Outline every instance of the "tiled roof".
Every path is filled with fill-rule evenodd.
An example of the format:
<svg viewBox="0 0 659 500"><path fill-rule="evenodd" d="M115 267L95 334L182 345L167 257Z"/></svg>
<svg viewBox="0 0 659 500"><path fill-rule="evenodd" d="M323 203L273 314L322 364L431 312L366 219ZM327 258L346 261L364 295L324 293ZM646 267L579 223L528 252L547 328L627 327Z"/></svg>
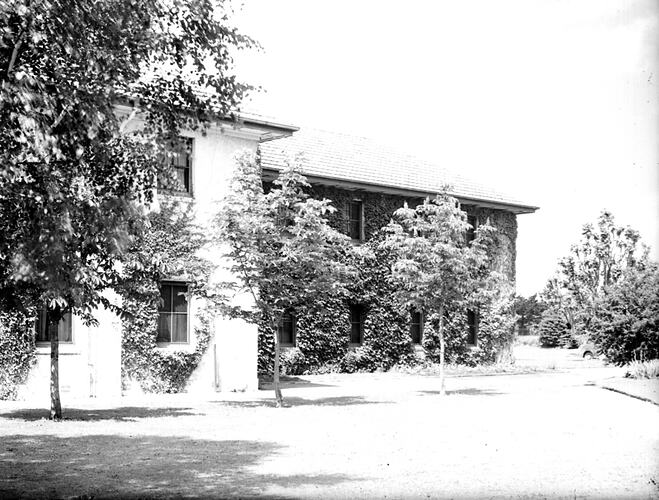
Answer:
<svg viewBox="0 0 659 500"><path fill-rule="evenodd" d="M310 129L302 129L289 137L261 144L261 162L265 170L281 170L288 159L302 153L303 157L303 173L312 179L321 179L356 184L368 190L375 189L395 190L423 195L432 195L438 192L443 185L448 184L453 188L452 194L466 202L473 201L509 209L518 213L534 212L537 207L527 204L424 160L405 154L366 138Z"/></svg>

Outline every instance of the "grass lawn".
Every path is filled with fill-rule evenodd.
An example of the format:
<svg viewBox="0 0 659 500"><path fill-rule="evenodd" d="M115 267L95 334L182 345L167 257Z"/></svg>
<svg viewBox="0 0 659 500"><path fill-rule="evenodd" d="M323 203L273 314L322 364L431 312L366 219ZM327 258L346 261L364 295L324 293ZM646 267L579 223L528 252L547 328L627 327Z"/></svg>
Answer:
<svg viewBox="0 0 659 500"><path fill-rule="evenodd" d="M657 434L658 406L585 384L583 376L569 372L451 378L447 380L448 397L440 398L437 377L396 373L312 376L293 379L283 393L291 407L274 409L271 392L220 395L204 401L184 395L157 396L109 401L65 401L65 421L57 423L46 420L47 410L19 403L3 403L0 407L0 498L159 498L164 497L375 498L659 498L659 440Z"/></svg>

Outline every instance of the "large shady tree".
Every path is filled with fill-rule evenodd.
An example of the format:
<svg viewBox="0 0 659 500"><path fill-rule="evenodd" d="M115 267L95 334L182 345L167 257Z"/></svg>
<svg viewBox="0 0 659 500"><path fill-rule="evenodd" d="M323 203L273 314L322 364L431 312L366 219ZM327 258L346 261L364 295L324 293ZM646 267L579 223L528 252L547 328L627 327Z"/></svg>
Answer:
<svg viewBox="0 0 659 500"><path fill-rule="evenodd" d="M300 172L298 160L285 168L274 182L272 188L266 193L263 188L260 167L253 153L245 153L237 159L237 167L229 189L216 220L218 243L224 246L231 271L236 278L237 290L251 295L252 304L234 309L234 313L250 322L265 325L274 338L274 388L277 407L284 405L279 376L280 341L278 331L284 314L293 308L300 307L321 295L344 293L346 281L352 270L345 264L347 253L351 251L349 238L330 227L325 216L334 210L329 201L310 198L305 191L310 186Z"/></svg>
<svg viewBox="0 0 659 500"><path fill-rule="evenodd" d="M444 333L446 314L449 308L466 306L479 289L490 285L492 274L488 266L488 249L493 243L492 234L495 229L486 224L479 226L474 241L468 242L467 235L469 226L466 213L461 210L458 200L449 194L449 187L445 187L434 199L428 198L415 208L405 206L394 213L394 218L386 228L387 235L382 245L391 251L395 258L392 268L392 278L397 285L397 300L405 308L420 311L430 319L429 323L437 325L440 344L440 394L445 395L445 340Z"/></svg>
<svg viewBox="0 0 659 500"><path fill-rule="evenodd" d="M30 316L37 307L46 308L48 321L56 325L65 313L73 312L93 324L95 307L116 308L104 292L118 280L116 261L142 226L144 206L151 202L157 177L171 181L174 177L164 158L178 146L180 129L198 129L217 116L229 117L249 88L234 78L230 51L251 46L253 42L229 27L223 3L210 0L169 1L165 0L8 0L0 3L0 252L0 308ZM58 340L55 328L51 337L51 419L61 418L58 378ZM118 112L118 102L128 103L126 115Z"/></svg>
<svg viewBox="0 0 659 500"><path fill-rule="evenodd" d="M596 224L589 223L583 226L580 241L571 246L570 253L559 260L557 271L548 281L542 295L543 301L551 308L562 314L573 335L576 329L589 330L597 301L603 296L606 289L616 284L625 276L625 272L647 262L648 258L648 248L641 243L639 232L628 226L617 225L612 213L605 210L598 217Z"/></svg>

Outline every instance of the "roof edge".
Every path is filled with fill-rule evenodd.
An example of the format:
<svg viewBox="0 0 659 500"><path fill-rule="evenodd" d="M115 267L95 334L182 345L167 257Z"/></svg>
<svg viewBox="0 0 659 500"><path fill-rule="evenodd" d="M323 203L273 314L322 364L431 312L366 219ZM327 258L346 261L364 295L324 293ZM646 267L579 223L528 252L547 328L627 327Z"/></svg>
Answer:
<svg viewBox="0 0 659 500"><path fill-rule="evenodd" d="M422 191L406 189L388 185L371 183L367 183L326 176L308 175L303 172L303 174L307 179L310 184L316 184L339 187L347 189L375 192L405 196L425 198L429 196L434 196L438 192L430 191ZM515 214L521 214L534 213L540 207L518 203L512 203L502 202L485 198L478 198L452 193L456 198L464 203L481 207L493 208L510 211ZM263 167L263 173L267 180L273 179L280 171L275 168L269 167Z"/></svg>

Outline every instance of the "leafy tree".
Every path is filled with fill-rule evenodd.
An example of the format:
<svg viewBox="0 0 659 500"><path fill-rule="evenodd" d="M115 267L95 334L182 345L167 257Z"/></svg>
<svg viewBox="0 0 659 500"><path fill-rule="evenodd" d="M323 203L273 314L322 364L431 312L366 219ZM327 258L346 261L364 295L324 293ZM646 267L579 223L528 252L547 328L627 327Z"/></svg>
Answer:
<svg viewBox="0 0 659 500"><path fill-rule="evenodd" d="M569 255L561 259L556 274L548 282L542 295L542 300L550 307L560 312L569 326L573 338L577 328L587 330L593 317L593 310L596 300L601 297L605 288L618 282L626 270L647 259L647 249L640 244L640 236L638 232L629 227L616 226L612 213L604 210L599 217L596 226L589 224L583 226L581 242L572 246Z"/></svg>
<svg viewBox="0 0 659 500"><path fill-rule="evenodd" d="M514 304L515 313L519 316L516 324L518 333L521 335L525 335L533 328L537 327L540 322L543 313L546 308L546 305L538 300L537 293L527 298L520 296L516 296Z"/></svg>
<svg viewBox="0 0 659 500"><path fill-rule="evenodd" d="M299 172L299 163L288 165L274 182L274 188L267 193L263 190L260 167L252 153L245 153L237 159L237 166L228 194L216 219L218 243L226 246L226 256L230 262L230 269L237 278L237 288L250 294L254 304L236 307L232 312L253 323L268 325L274 340L274 387L277 407L284 405L279 380L280 346L278 328L285 312L294 308L298 315L314 297L344 293L347 279L352 271L343 261L351 249L348 237L329 227L325 216L335 210L327 199L319 200L310 198L304 191L310 186Z"/></svg>
<svg viewBox="0 0 659 500"><path fill-rule="evenodd" d="M609 362L620 365L636 360L642 361L659 358L659 264L647 261L625 270L616 282L606 289L602 295L595 301L593 318L591 324L591 337Z"/></svg>
<svg viewBox="0 0 659 500"><path fill-rule="evenodd" d="M458 200L449 195L447 186L434 200L427 199L414 209L405 206L394 213L395 220L387 226L387 236L382 245L397 256L392 268L392 278L398 285L397 299L404 308L422 311L429 319L429 324L436 324L440 341L440 365L441 395L445 394L444 372L445 358L444 328L448 309L460 305L467 305L477 288L483 288L493 276L488 267L488 250L493 242L492 236L494 228L487 224L480 225L476 233L476 238L469 244L465 238L469 226L466 213L461 210Z"/></svg>
<svg viewBox="0 0 659 500"><path fill-rule="evenodd" d="M232 72L231 50L253 46L253 42L228 26L226 10L211 0L188 0L184 2L163 2L159 0L84 0L73 2L62 0L8 0L0 5L0 163L0 307L7 312L46 304L50 321L57 322L67 311L80 315L88 323L94 323L93 310L100 305L117 308L103 293L119 279L116 260L142 225L142 206L152 200L156 176L172 181L162 155L177 145L180 130L201 128L216 116L230 116L249 87L237 81ZM51 340L51 418L61 418L58 382L58 341L56 335ZM118 111L117 102L134 99L132 110L126 115Z"/></svg>

